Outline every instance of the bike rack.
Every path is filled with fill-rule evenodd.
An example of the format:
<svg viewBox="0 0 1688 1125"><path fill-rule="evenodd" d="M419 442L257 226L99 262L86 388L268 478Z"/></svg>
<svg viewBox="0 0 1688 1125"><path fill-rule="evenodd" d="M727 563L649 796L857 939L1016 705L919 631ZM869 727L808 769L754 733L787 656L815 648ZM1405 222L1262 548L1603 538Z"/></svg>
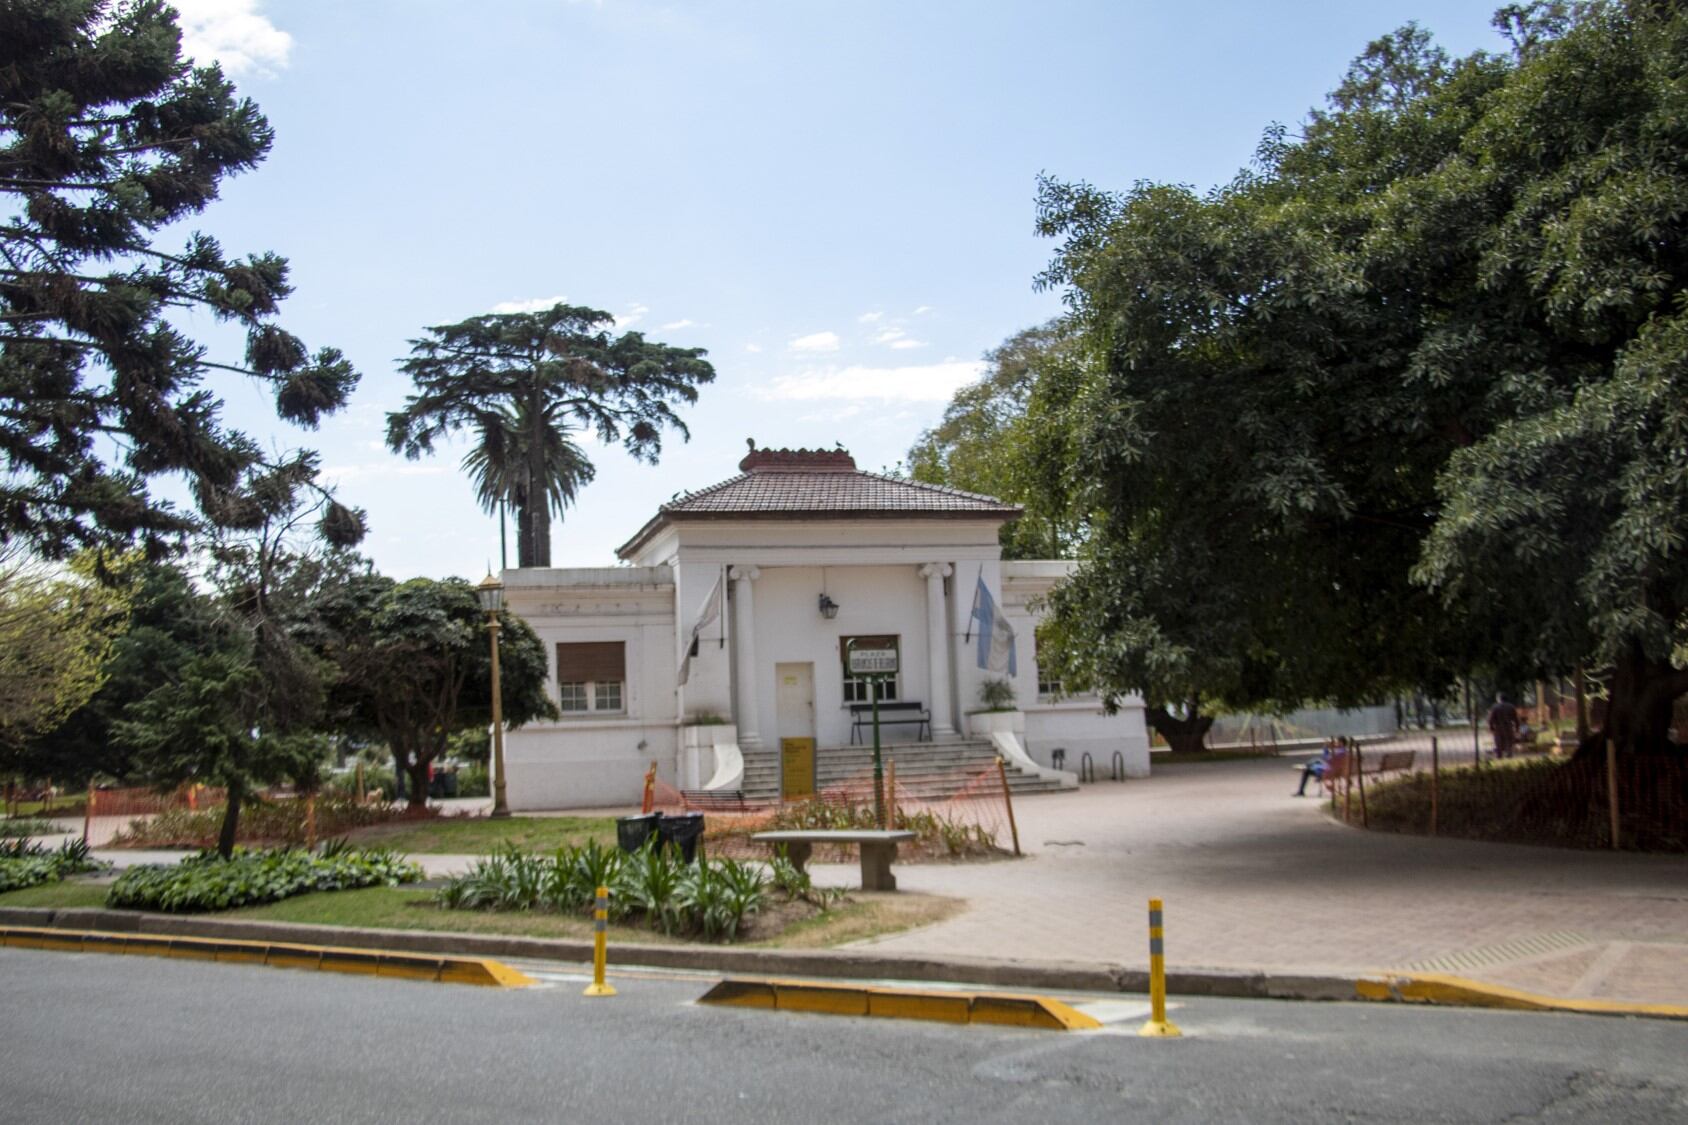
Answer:
<svg viewBox="0 0 1688 1125"><path fill-rule="evenodd" d="M1083 751L1081 757L1079 775L1080 781L1094 783L1096 779L1093 759L1089 751Z"/></svg>
<svg viewBox="0 0 1688 1125"><path fill-rule="evenodd" d="M1111 766L1112 780L1117 781L1121 781L1125 780L1125 763L1122 751L1114 751Z"/></svg>

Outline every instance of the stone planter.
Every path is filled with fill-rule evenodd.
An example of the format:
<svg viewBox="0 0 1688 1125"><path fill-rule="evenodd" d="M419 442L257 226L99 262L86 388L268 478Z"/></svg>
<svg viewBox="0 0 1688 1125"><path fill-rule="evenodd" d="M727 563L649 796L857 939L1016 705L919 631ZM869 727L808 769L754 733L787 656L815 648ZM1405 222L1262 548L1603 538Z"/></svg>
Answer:
<svg viewBox="0 0 1688 1125"><path fill-rule="evenodd" d="M1025 713L1019 710L991 711L969 712L965 717L968 732L972 737L987 738L992 734L1000 732L1023 735L1025 730Z"/></svg>

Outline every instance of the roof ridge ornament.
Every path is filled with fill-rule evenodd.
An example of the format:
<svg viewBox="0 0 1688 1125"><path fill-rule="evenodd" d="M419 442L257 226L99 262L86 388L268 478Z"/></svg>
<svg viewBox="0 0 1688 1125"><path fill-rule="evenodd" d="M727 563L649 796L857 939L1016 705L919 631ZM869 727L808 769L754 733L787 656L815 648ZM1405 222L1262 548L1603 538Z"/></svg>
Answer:
<svg viewBox="0 0 1688 1125"><path fill-rule="evenodd" d="M856 472L856 464L851 454L841 446L834 449L758 449L753 446L738 465L739 470L746 473L767 472Z"/></svg>

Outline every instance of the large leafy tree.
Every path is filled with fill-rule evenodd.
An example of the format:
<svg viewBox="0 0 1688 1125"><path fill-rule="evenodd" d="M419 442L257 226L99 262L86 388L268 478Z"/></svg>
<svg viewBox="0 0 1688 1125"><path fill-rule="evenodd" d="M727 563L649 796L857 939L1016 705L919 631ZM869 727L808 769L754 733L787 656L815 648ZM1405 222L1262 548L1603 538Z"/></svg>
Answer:
<svg viewBox="0 0 1688 1125"><path fill-rule="evenodd" d="M6 772L38 776L65 777L79 772L54 770L54 764L30 752L42 737L56 730L102 688L112 647L121 640L128 622L129 591L125 583L96 581L97 559L79 556L72 568L51 569L0 554L0 763Z"/></svg>
<svg viewBox="0 0 1688 1125"><path fill-rule="evenodd" d="M1059 558L1071 555L1079 528L1066 526L1041 508L1042 495L1031 478L1038 464L1031 447L1044 431L1027 417L1037 379L1077 360L1077 353L1062 321L1020 331L984 355L986 369L979 379L956 392L937 425L923 432L907 454L908 472L913 479L992 496L1026 507L1025 516L1002 527L1001 538L1005 558Z"/></svg>
<svg viewBox="0 0 1688 1125"><path fill-rule="evenodd" d="M389 414L389 445L412 459L432 451L435 440L466 429L475 443L463 462L487 511L506 500L516 511L519 566L549 566L551 517L560 515L595 470L576 438L587 434L606 444L619 443L635 458L652 463L658 458L665 426L690 437L673 406L696 401L699 385L714 380L714 371L701 348L681 348L646 340L640 332L610 335L615 319L603 311L559 304L543 312L483 315L456 324L429 328L401 367L417 384L402 410Z"/></svg>
<svg viewBox="0 0 1688 1125"><path fill-rule="evenodd" d="M261 163L274 140L270 126L251 100L240 98L215 66L191 68L182 60L176 14L160 0L13 0L0 6L0 428L0 542L23 540L43 555L60 556L82 545L142 540L154 553L179 543L198 521L152 494L148 481L163 474L185 478L206 520L238 525L252 516L245 489L264 456L259 444L223 425L208 373L236 373L270 386L280 418L309 427L344 404L358 377L333 348L313 353L274 320L290 289L287 262L271 252L232 257L211 237L193 233L173 247L155 241L163 228L191 218L215 199L223 179ZM213 357L174 324L182 310L201 312L245 330L244 356Z"/></svg>
<svg viewBox="0 0 1688 1125"><path fill-rule="evenodd" d="M397 768L408 775L412 810L425 808L429 768L460 732L489 726L491 719L491 657L486 618L472 586L462 579L393 581L373 576L328 592L318 605L326 631L326 653L338 668L331 704L349 726L386 742ZM502 718L512 728L539 718L556 718L559 714L547 691L548 664L543 643L526 623L507 611L500 611L500 658Z"/></svg>
<svg viewBox="0 0 1688 1125"><path fill-rule="evenodd" d="M1688 144L1682 131L1688 17L1677 5L1618 0L1590 5L1513 5L1496 16L1513 49L1451 60L1413 26L1375 42L1298 137L1269 130L1254 167L1211 194L1149 183L1120 195L1049 181L1041 189L1041 227L1064 242L1044 281L1064 287L1088 362L1035 390L1049 426L1042 486L1091 523L1081 575L1056 596L1055 621L1070 675L1114 692L1138 689L1163 702L1209 694L1239 704L1289 705L1311 697L1347 702L1476 670L1507 678L1586 665L1609 670L1608 734L1627 750L1665 747L1671 701L1688 686L1678 662L1688 631L1688 326Z"/></svg>

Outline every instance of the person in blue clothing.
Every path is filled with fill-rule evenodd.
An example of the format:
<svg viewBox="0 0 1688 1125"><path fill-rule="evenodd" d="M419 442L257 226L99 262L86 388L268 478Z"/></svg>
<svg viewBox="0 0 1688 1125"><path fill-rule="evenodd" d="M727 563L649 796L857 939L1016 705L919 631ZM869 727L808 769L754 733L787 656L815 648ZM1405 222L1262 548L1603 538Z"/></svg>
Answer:
<svg viewBox="0 0 1688 1125"><path fill-rule="evenodd" d="M1310 778L1316 778L1322 780L1330 768L1336 754L1342 747L1341 739L1333 738L1327 741L1319 757L1309 760L1303 768L1299 786L1294 795L1300 797L1305 796L1305 788Z"/></svg>

